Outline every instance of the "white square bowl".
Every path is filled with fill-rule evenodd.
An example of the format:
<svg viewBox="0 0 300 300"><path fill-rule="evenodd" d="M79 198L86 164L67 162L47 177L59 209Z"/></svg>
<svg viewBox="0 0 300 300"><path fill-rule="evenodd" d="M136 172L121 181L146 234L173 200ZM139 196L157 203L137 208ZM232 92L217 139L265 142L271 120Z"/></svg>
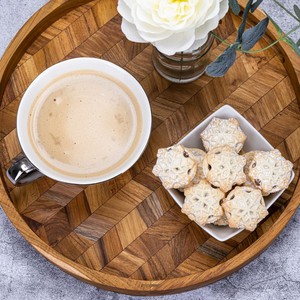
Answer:
<svg viewBox="0 0 300 300"><path fill-rule="evenodd" d="M214 117L225 119L230 118L234 118L238 120L241 128L247 136L247 139L243 148L244 152L247 152L255 150L269 151L274 149L272 145L239 113L229 105L225 105L213 113L203 121L181 140L178 143L190 148L199 148L204 150L204 148L200 138L200 133L205 129L212 119ZM211 224L203 226L198 224L200 227L216 239L223 242L231 238L241 232L244 229L234 229L227 226L218 226ZM178 205L182 207L184 200L184 194L176 189L170 189L168 191ZM265 197L264 198L267 209L280 197L284 190L282 190ZM292 172L290 183L294 177L294 172Z"/></svg>

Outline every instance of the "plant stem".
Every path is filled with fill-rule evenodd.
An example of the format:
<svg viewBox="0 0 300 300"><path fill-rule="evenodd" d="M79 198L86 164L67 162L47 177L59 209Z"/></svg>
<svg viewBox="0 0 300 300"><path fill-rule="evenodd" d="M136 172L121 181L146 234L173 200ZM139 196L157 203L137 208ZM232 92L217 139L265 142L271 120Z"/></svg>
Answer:
<svg viewBox="0 0 300 300"><path fill-rule="evenodd" d="M231 46L232 44L228 42L225 40L224 40L216 34L215 33L211 31L211 34L217 39L228 46Z"/></svg>
<svg viewBox="0 0 300 300"><path fill-rule="evenodd" d="M287 9L279 2L277 0L273 0L275 3L288 13L288 14L299 22L300 22L300 20L293 14Z"/></svg>
<svg viewBox="0 0 300 300"><path fill-rule="evenodd" d="M238 50L244 53L253 54L254 54L262 52L272 47L280 41L282 40L282 35L281 37L272 43L265 47L261 49L255 50L250 51L252 50L247 51L242 49Z"/></svg>
<svg viewBox="0 0 300 300"><path fill-rule="evenodd" d="M239 51L243 53L254 54L262 52L270 48L275 45L280 41L286 36L288 36L292 33L300 28L300 25L298 25L290 30L289 32L285 34L280 36L277 40L265 47L261 49L255 50L250 51L252 50L247 51L240 48L237 49L237 51ZM213 36L223 43L227 45L228 46L232 46L234 45L230 43L225 40L224 40L213 32L211 32Z"/></svg>
<svg viewBox="0 0 300 300"><path fill-rule="evenodd" d="M295 31L300 28L300 25L297 26L293 28L287 33L283 35L282 35L275 41L264 48L257 50L250 51L246 51L241 49L240 51L244 52L245 53L249 53L253 54L261 52L270 48L276 44L280 41L284 39L285 36L288 36Z"/></svg>

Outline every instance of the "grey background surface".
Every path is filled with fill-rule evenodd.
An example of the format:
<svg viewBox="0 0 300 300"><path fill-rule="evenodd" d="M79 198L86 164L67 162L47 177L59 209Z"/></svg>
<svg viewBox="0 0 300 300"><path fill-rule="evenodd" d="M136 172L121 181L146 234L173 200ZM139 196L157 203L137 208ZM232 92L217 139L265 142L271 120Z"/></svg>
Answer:
<svg viewBox="0 0 300 300"><path fill-rule="evenodd" d="M293 300L300 299L300 212L299 209L286 228L268 249L255 260L237 272L226 278L208 286L188 292L169 296L154 297L160 299L186 299L225 300L229 299L248 300L257 299L261 300L274 299L279 300L284 299ZM0 207L0 299L22 300L33 299L70 299L74 300L81 299L118 299L122 300L129 299L155 299L151 297L134 297L105 291L79 281L61 271L50 263L30 246L15 229ZM47 0L0 0L0 58L10 41L19 29L34 12L47 2ZM265 10L278 21L284 30L288 31L296 24L293 19L275 5L272 0L265 0L262 5ZM290 7L294 4L300 4L298 0L286 1L279 1ZM298 30L293 36L294 40L298 39L300 35Z"/></svg>

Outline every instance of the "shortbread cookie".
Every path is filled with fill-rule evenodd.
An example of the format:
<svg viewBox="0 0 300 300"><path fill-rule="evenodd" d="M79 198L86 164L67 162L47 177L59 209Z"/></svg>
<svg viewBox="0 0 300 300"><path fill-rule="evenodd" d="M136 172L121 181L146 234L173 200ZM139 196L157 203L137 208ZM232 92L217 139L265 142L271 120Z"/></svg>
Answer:
<svg viewBox="0 0 300 300"><path fill-rule="evenodd" d="M246 182L242 185L244 186L253 187L251 188L256 188L256 187L249 177L248 175L249 173L249 167L253 159L255 153L260 152L262 151L251 151L244 154L243 155L246 159L246 164L244 168L244 172L246 176Z"/></svg>
<svg viewBox="0 0 300 300"><path fill-rule="evenodd" d="M265 206L264 200L262 194L260 190L249 187L235 187L227 196L225 200L222 204L224 210L228 221L229 227L236 228L242 228L251 231L255 230L259 222L269 214Z"/></svg>
<svg viewBox="0 0 300 300"><path fill-rule="evenodd" d="M192 184L196 184L200 182L200 180L205 178L203 171L203 160L206 154L203 150L196 148L187 148L185 147L188 151L192 153L193 157L192 157L197 163L197 169L196 174L192 181Z"/></svg>
<svg viewBox="0 0 300 300"><path fill-rule="evenodd" d="M182 207L182 212L186 214L190 219L194 221L200 225L204 225L216 222L223 214L223 210L220 204L220 202L225 196L224 192L217 188L212 187L210 183L205 180L201 180L198 184L188 188L184 189L185 198L184 203Z"/></svg>
<svg viewBox="0 0 300 300"><path fill-rule="evenodd" d="M244 154L243 155L246 159L246 164L244 168L244 172L246 176L246 182L242 185L245 186L251 187L253 188L257 188L257 187L252 181L248 174L249 174L249 168L252 161L254 157L255 153L264 152L262 151L251 151ZM269 194L262 191L262 195L264 196L268 196Z"/></svg>
<svg viewBox="0 0 300 300"><path fill-rule="evenodd" d="M248 175L251 180L257 188L261 189L263 194L266 195L279 191L288 187L292 172L293 164L289 161L282 157L279 150L275 149L275 150L263 152L256 152L249 166L249 170Z"/></svg>
<svg viewBox="0 0 300 300"><path fill-rule="evenodd" d="M212 120L202 133L200 134L205 150L209 151L214 148L222 146L227 145L233 148L238 153L242 148L247 137L241 129L237 120L233 118L226 119L214 118Z"/></svg>
<svg viewBox="0 0 300 300"><path fill-rule="evenodd" d="M197 169L197 162L192 158L192 154L186 149L181 145L175 145L168 148L159 149L157 155L157 160L156 164L153 169L154 175L158 176L162 182L163 186L167 189L176 188L184 188L188 186L191 182L195 176Z"/></svg>
<svg viewBox="0 0 300 300"><path fill-rule="evenodd" d="M221 216L219 220L216 221L212 224L219 226L228 226L228 220L226 216L225 211L222 216Z"/></svg>
<svg viewBox="0 0 300 300"><path fill-rule="evenodd" d="M246 176L244 173L244 167L246 163L246 158L237 154L230 146L223 146L212 149L208 152L203 161L203 171L206 178L211 184L222 189L225 193L226 192L230 191L234 185L238 185L243 184L246 180Z"/></svg>

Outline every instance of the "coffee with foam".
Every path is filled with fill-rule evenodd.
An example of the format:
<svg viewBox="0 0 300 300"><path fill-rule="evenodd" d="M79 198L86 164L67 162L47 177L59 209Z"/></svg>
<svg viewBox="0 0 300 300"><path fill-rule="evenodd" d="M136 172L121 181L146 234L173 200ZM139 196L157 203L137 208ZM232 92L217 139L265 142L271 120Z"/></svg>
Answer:
<svg viewBox="0 0 300 300"><path fill-rule="evenodd" d="M122 83L99 72L85 70L87 71L74 71L58 78L48 84L38 96L33 103L28 124L29 135L33 147L41 159L53 169L65 175L77 177L91 177L104 174L118 167L128 158L134 149L141 134L141 111L135 96Z"/></svg>

